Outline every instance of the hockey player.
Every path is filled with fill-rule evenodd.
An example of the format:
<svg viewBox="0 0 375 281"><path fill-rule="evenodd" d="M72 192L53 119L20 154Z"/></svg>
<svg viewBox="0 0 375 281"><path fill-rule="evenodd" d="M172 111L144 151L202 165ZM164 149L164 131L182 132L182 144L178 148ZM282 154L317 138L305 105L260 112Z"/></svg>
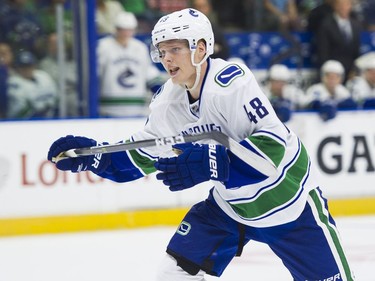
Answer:
<svg viewBox="0 0 375 281"><path fill-rule="evenodd" d="M207 199L193 206L186 215L167 246L167 253L156 278L160 281L205 280L205 274L220 276L234 257L241 254L242 249L251 239L266 243L283 262L295 280L354 280L342 246L335 223L328 210L317 180L314 165L300 140L277 117L270 103L261 90L251 71L245 65L208 58L213 53L214 39L209 20L199 10L185 9L162 17L156 24L152 32L152 60L162 63L170 78L155 96L150 106L151 112L143 130L132 135L130 142L164 136L199 133L203 130L218 130L235 139L250 151L272 162L278 167L276 175L268 176L246 164L222 145L211 143L194 143L173 145L179 153L178 157L171 151L152 148L66 159L55 163L58 169L76 172L87 170L117 182L127 182L158 170L157 178L163 181L171 191L180 191L210 180L213 186ZM97 141L84 137L67 136L54 141L47 155L50 161L64 151L75 148L96 145Z"/></svg>
<svg viewBox="0 0 375 281"><path fill-rule="evenodd" d="M358 58L355 62L360 71L360 75L354 77L348 81L346 85L356 101L364 108L375 108L375 52L370 52L365 54Z"/></svg>
<svg viewBox="0 0 375 281"><path fill-rule="evenodd" d="M311 85L306 91L305 101L306 107L310 107L313 109L317 110L321 118L325 121L335 118L337 113L337 109L353 109L357 108L357 104L352 98L350 93L346 87L342 84L344 77L344 67L339 61L333 60L328 60L321 66L321 82Z"/></svg>
<svg viewBox="0 0 375 281"><path fill-rule="evenodd" d="M34 55L28 51L22 51L17 54L15 61L15 71L9 76L8 83L8 104L7 117L13 119L49 118L57 116L58 104L58 93L56 84L50 75L46 72L37 68L37 61Z"/></svg>
<svg viewBox="0 0 375 281"><path fill-rule="evenodd" d="M115 19L116 30L115 34L107 36L99 40L97 51L98 63L100 82L100 115L109 117L138 116L147 116L148 112L148 104L153 94L148 91L156 92L162 83L163 79L162 74L150 59L149 54L148 46L138 39L134 38L135 31L137 27L137 20L133 13L127 12L121 12Z"/></svg>
<svg viewBox="0 0 375 281"><path fill-rule="evenodd" d="M262 89L270 101L278 117L282 122L288 122L292 115L292 111L301 108L303 104L304 92L291 82L291 74L289 70L285 65L279 64L273 64L269 70L268 79Z"/></svg>

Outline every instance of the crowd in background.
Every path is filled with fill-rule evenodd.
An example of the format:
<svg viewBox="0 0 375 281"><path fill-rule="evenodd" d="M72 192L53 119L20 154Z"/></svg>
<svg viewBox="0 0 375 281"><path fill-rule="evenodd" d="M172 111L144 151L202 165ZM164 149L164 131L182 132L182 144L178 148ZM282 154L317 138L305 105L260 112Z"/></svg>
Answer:
<svg viewBox="0 0 375 281"><path fill-rule="evenodd" d="M214 57L230 59L230 49L223 34L233 32L279 32L291 43L292 47L299 48L299 43L291 32L311 32L314 61L319 79L309 88L299 88L295 84L292 94L286 92L291 91L293 84L289 70L284 66L279 64L274 67L270 67L267 81L263 81L262 85L283 120L288 121L294 109L310 109L319 110L323 119L327 120L333 118L338 108L371 108L372 102L367 100L375 97L375 58L371 54L363 60L360 51L360 37L362 31L375 32L375 1L371 0L264 0L213 0L96 0L96 23L99 40L113 41L97 45L110 45L105 48L118 48L125 55L129 53L127 40L120 39L120 33L131 38L131 45L141 46L141 42L135 43L135 35L143 33L150 33L153 26L162 15L188 7L196 8L206 14L212 23L216 41ZM59 74L57 58L56 19L56 5L62 4L64 8L65 65L66 69L64 94L67 100L67 117L76 117L80 114L78 110L76 66L73 55L73 36L72 13L70 1L58 0L2 0L0 4L0 118L19 119L57 117L59 109ZM151 61L144 61L142 95L151 96L163 82L163 74L151 68ZM103 53L109 53L98 50L100 93L106 95L103 86L106 82L103 61ZM121 83L129 88L131 75L135 75L134 67L127 65L121 71ZM107 105L125 101L110 94L100 98ZM134 17L134 24L129 26L129 20L124 24L118 20L125 13ZM140 99L139 93L129 97L131 102ZM150 99L142 98L142 106ZM103 110L103 116L110 116L107 111ZM130 59L124 61L124 65L131 63ZM137 47L144 50L149 46ZM134 66L139 63L133 60Z"/></svg>

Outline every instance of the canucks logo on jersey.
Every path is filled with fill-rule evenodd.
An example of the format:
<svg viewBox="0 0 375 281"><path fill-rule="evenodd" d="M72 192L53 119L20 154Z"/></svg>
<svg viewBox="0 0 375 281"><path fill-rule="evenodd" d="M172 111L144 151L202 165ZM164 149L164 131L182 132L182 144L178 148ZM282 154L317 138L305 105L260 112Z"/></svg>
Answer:
<svg viewBox="0 0 375 281"><path fill-rule="evenodd" d="M134 82L132 82L130 81L132 77L134 77L135 74L134 73L131 69L127 68L123 71L122 71L120 75L118 76L117 81L119 84L120 85L125 88L129 88L134 87Z"/></svg>
<svg viewBox="0 0 375 281"><path fill-rule="evenodd" d="M232 81L238 77L239 77L244 75L244 71L241 67L236 64L233 64L229 65L219 72L215 77L215 81L220 85L223 87L226 87L230 85Z"/></svg>

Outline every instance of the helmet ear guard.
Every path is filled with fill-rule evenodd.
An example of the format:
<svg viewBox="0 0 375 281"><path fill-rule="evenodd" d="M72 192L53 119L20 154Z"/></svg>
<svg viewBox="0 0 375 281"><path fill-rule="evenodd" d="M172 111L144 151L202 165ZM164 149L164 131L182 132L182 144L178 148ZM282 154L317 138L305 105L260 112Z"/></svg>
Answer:
<svg viewBox="0 0 375 281"><path fill-rule="evenodd" d="M155 26L152 32L152 43L150 55L154 62L161 62L161 56L157 47L160 42L171 40L187 40L190 50L192 53L192 64L195 66L202 64L214 51L214 37L211 24L208 18L202 13L197 10L189 8L178 11L162 17ZM206 43L206 55L198 64L194 62L194 54L198 44L198 42L203 39Z"/></svg>

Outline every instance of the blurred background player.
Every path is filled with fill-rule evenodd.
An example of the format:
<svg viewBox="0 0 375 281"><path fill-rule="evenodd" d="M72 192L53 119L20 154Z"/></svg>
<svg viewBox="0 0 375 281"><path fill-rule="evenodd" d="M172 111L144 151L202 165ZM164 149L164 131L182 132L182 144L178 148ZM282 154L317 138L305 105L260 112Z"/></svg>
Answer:
<svg viewBox="0 0 375 281"><path fill-rule="evenodd" d="M6 116L6 114L8 106L8 80L9 76L13 73L13 53L10 45L5 42L0 42L0 119L4 119Z"/></svg>
<svg viewBox="0 0 375 281"><path fill-rule="evenodd" d="M37 68L37 61L34 55L28 51L22 51L17 54L15 61L15 73L9 77L8 84L8 104L7 117L14 119L47 118L55 117L57 116L58 106L58 96L56 84L50 75L46 72Z"/></svg>
<svg viewBox="0 0 375 281"><path fill-rule="evenodd" d="M324 63L321 69L321 82L311 86L306 90L305 103L307 107L318 111L322 119L326 121L335 118L338 108L353 109L358 107L352 98L350 93L344 85L342 85L345 70L343 66L340 62L333 60L329 60Z"/></svg>
<svg viewBox="0 0 375 281"><path fill-rule="evenodd" d="M148 105L153 93L157 91L162 82L162 74L151 61L148 47L141 41L133 37L137 27L137 20L133 14L129 12L121 12L117 17L115 22L116 30L115 34L103 38L99 40L97 52L100 83L100 115L104 117L145 116L148 114Z"/></svg>
<svg viewBox="0 0 375 281"><path fill-rule="evenodd" d="M375 52L370 52L363 55L357 59L355 63L361 74L348 81L347 86L353 97L363 108L375 108Z"/></svg>
<svg viewBox="0 0 375 281"><path fill-rule="evenodd" d="M289 70L285 65L279 64L274 64L269 70L268 79L263 88L264 92L269 99L279 118L283 122L287 122L291 118L293 110L299 109L303 103L304 92L293 84L292 83L291 74Z"/></svg>
<svg viewBox="0 0 375 281"><path fill-rule="evenodd" d="M69 44L69 40L66 40L66 48L64 58L65 58L64 65L64 79L65 79L64 83L65 87L64 92L60 92L61 95L66 95L66 113L68 117L74 117L78 116L79 106L77 87L78 83L77 80L77 76L76 63L73 58L72 44ZM39 64L39 68L47 73L54 79L55 83L59 86L60 79L61 75L58 63L58 53L57 34L53 32L54 33L49 34L46 40L47 40L46 55L40 60Z"/></svg>

